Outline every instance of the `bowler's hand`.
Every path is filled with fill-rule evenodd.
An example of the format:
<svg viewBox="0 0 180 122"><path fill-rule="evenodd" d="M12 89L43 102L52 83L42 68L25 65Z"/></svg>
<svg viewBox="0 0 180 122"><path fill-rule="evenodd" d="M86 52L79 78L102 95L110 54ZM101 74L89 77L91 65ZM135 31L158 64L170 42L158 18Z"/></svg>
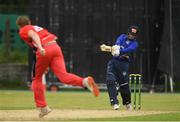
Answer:
<svg viewBox="0 0 180 122"><path fill-rule="evenodd" d="M39 51L40 49L40 53L43 57L46 53L44 48L40 48Z"/></svg>

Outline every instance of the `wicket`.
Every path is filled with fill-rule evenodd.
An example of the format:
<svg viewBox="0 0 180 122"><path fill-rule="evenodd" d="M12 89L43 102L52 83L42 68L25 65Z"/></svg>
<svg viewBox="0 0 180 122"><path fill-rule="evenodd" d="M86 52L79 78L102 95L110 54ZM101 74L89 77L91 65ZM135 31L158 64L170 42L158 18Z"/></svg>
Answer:
<svg viewBox="0 0 180 122"><path fill-rule="evenodd" d="M132 87L132 83L134 85L133 89L134 88L133 92L134 90L134 94L133 109L135 110L137 106L137 101L138 103L138 108L140 111L141 107L141 83L142 75L140 74L130 74L129 76L129 80L130 90L131 92ZM136 99L136 94L138 91L138 99Z"/></svg>

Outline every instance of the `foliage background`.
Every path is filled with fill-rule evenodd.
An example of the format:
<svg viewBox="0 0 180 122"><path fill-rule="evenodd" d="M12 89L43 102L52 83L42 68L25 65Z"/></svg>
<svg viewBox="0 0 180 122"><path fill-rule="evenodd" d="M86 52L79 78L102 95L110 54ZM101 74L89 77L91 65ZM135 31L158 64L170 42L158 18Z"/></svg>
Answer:
<svg viewBox="0 0 180 122"><path fill-rule="evenodd" d="M20 38L18 34L18 29L15 23L15 21L18 15L25 14L28 8L27 7L29 0L0 0L0 40L0 63L27 63L28 55L27 50L28 52L28 48Z"/></svg>

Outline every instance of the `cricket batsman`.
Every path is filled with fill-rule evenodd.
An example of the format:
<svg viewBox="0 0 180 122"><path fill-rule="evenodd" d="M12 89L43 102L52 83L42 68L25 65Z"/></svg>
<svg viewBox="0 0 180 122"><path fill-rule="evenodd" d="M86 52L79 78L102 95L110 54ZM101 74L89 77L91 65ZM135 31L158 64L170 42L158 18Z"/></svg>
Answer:
<svg viewBox="0 0 180 122"><path fill-rule="evenodd" d="M131 101L131 92L129 86L129 64L131 60L131 53L135 52L138 46L138 43L136 39L137 35L139 30L137 26L130 26L128 29L128 30L127 34L121 34L117 39L114 46L108 46L104 44L100 46L101 51L110 52L112 52L111 53L113 57L108 63L107 66L106 79L106 83L108 91L110 102L113 107L114 110L118 110L120 106L117 96L118 96L118 91L120 91L121 96L122 100L122 104L125 105L127 110L132 110Z"/></svg>
<svg viewBox="0 0 180 122"><path fill-rule="evenodd" d="M25 41L25 43L36 50L36 54L35 75L35 79L33 80L32 87L34 94L34 98L36 105L36 107L40 109L39 117L41 118L51 112L51 110L48 106L45 97L45 91L44 87L42 83L42 76L45 72L48 67L52 70L52 71L62 83L68 84L76 86L86 87L92 92L94 96L98 96L99 94L99 89L93 78L90 76L83 78L74 74L70 73L67 72L66 69L63 55L62 51L60 47L56 42L57 38L57 36L49 32L45 29L39 26L31 24L31 20L26 16L19 16L16 21L16 23L20 30L19 29L19 34L21 38Z"/></svg>

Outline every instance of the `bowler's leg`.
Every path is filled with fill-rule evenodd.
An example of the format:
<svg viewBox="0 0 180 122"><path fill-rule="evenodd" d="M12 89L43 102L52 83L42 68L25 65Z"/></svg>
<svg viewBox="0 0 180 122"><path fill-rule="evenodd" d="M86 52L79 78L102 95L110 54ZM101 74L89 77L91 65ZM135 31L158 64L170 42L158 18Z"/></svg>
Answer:
<svg viewBox="0 0 180 122"><path fill-rule="evenodd" d="M47 104L45 98L45 91L44 86L42 82L42 76L47 66L48 65L42 65L42 64L41 60L37 60L36 64L35 75L35 79L33 80L32 87L34 92L34 96L35 102L37 107L43 107L47 106Z"/></svg>
<svg viewBox="0 0 180 122"><path fill-rule="evenodd" d="M70 73L69 74L66 70L66 68L63 55L61 50L60 49L56 47L58 51L57 52L58 54L52 58L54 59L51 60L50 67L51 69L55 74L59 80L63 83L76 86L82 86L83 88L83 78L77 75Z"/></svg>
<svg viewBox="0 0 180 122"><path fill-rule="evenodd" d="M37 57L39 58L37 58L35 73L35 80L34 78L32 86L34 93L34 97L36 105L40 110L39 117L42 117L46 115L51 112L51 110L47 105L45 97L45 90L44 86L42 82L42 76L48 66L48 64L49 62L47 57L46 56L42 56L38 55Z"/></svg>
<svg viewBox="0 0 180 122"><path fill-rule="evenodd" d="M90 77L83 78L77 75L70 73L69 74L66 70L64 59L62 52L60 48L56 49L58 50L57 52L57 56L53 57L53 58L51 62L50 66L52 70L61 82L67 84L77 86L86 87L95 95L93 96L98 96L99 94L99 89L93 78L89 76Z"/></svg>

